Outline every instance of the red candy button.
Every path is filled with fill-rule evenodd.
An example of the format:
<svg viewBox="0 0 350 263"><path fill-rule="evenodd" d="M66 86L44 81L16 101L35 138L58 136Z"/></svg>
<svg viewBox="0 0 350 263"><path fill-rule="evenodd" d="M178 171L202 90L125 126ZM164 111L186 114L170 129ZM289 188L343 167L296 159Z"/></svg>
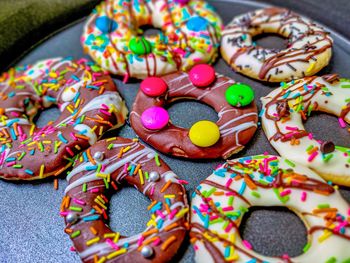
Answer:
<svg viewBox="0 0 350 263"><path fill-rule="evenodd" d="M158 77L148 77L141 82L141 86L140 87L143 92L147 95L152 97L156 97L161 95L164 94L167 89L167 85L165 81L162 79Z"/></svg>
<svg viewBox="0 0 350 263"><path fill-rule="evenodd" d="M201 87L206 87L213 83L214 82L216 77L215 75L215 71L212 66L205 64L200 64L195 66L191 69L189 73L189 77L194 86Z"/></svg>

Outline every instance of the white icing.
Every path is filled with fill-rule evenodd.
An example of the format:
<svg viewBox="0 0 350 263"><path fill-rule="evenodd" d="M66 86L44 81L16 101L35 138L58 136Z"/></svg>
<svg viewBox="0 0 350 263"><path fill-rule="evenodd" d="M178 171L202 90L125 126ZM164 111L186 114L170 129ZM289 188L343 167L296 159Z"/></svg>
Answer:
<svg viewBox="0 0 350 263"><path fill-rule="evenodd" d="M89 144L92 145L97 142L97 136L93 130L87 125L83 124L78 124L74 126L74 130L78 131L79 132L83 131L87 130L86 131L83 135L88 137L89 139Z"/></svg>
<svg viewBox="0 0 350 263"><path fill-rule="evenodd" d="M230 80L219 82L213 87L204 92L201 96L198 97L198 100L201 100L202 99L209 94L215 90L215 89L220 88L224 85L228 84L232 84L236 83L234 81L230 79Z"/></svg>
<svg viewBox="0 0 350 263"><path fill-rule="evenodd" d="M71 102L65 102L59 105L59 109L62 113L70 103Z"/></svg>
<svg viewBox="0 0 350 263"><path fill-rule="evenodd" d="M257 127L257 124L254 122L246 122L239 125L234 125L233 127L229 128L226 127L237 121L245 118L251 116L257 116L257 113L253 112L251 113L249 113L241 115L225 123L219 127L220 129L220 133L222 137L227 136L236 132L236 143L239 144L238 135L240 131L248 129L252 127Z"/></svg>
<svg viewBox="0 0 350 263"><path fill-rule="evenodd" d="M149 154L146 156L150 159L155 157L155 153L153 152Z"/></svg>
<svg viewBox="0 0 350 263"><path fill-rule="evenodd" d="M299 16L299 20L289 15L287 19L285 9L280 12L270 16L265 13L265 9L262 9L235 17L226 27L223 33L221 45L221 52L225 60L237 71L256 79L260 79L259 74L266 60L276 56L280 58L279 62L269 70L264 79L273 82L277 82L300 78L304 76L312 76L329 63L332 52L331 48L312 56L310 52L305 52L304 45L309 44L317 49L321 49L334 41L328 35L324 36L320 35L325 33L324 29L305 17ZM287 49L276 52L271 50L253 46L253 41L252 36L262 33L275 33L280 34L290 40L291 44ZM240 55L231 64L231 58L236 54L246 47L253 49L245 52ZM256 26L248 27L244 21L249 21ZM283 58L275 54L281 54L286 52L290 53ZM314 34L309 32L315 32Z"/></svg>
<svg viewBox="0 0 350 263"><path fill-rule="evenodd" d="M317 209L319 204L329 204L331 208L337 208L339 214L346 216L350 207L337 190L328 196L299 188L284 188L290 189L289 200L284 204L277 198L272 188L265 188L259 187L253 190L247 186L242 196L253 206L284 206L294 211L304 222L307 229L318 226L325 226L325 222L322 213L321 216L310 215L314 209ZM291 258L292 262L308 263L309 262L322 262L334 256L339 263L350 257L349 240L333 234L322 242L317 241L324 233L321 229L308 236L308 242L311 242L311 246L307 252L295 257ZM252 250L248 250L243 244L239 232L234 227L226 233L223 226L226 220L221 223L209 224L208 230L224 236L229 236L234 235L235 239L235 245L248 254L248 255L236 249L234 250L238 257L237 262L247 262L255 258L265 262L278 263L282 262L282 259L264 256ZM195 258L196 262L215 262L210 253L199 238L194 244L197 248L195 251ZM232 167L233 171L227 172L222 172L220 176L213 174L209 176L206 180L214 182L224 187L234 171L243 173L241 169L237 169ZM191 222L205 226L200 218L194 211L193 207L195 206L199 208L205 204L200 195L196 194L192 199ZM325 182L315 172L303 166L297 164L293 169L295 173L306 176L321 182ZM210 197L214 203L219 202L223 207L227 206L229 196L212 194ZM249 205L240 198L234 197L232 206L236 212L240 206L249 208ZM237 181L233 180L229 187L230 190L239 192L242 184L243 179ZM223 242L209 242L215 246L224 258L225 248ZM278 157L279 168L284 169L292 168L282 158ZM201 193L211 190L214 187L204 182L199 187ZM254 171L250 170L252 180L259 180L261 175L259 171ZM302 192L307 192L307 197L305 202L301 201ZM260 193L260 198L257 198L252 195L252 190ZM350 232L350 228L345 228L345 235L349 236ZM226 193L231 192L226 190L218 189L218 191ZM191 231L200 233L197 228L192 228ZM241 224L242 215L238 220L237 226ZM273 156L265 156L269 158Z"/></svg>
<svg viewBox="0 0 350 263"><path fill-rule="evenodd" d="M51 59L49 60L53 62L49 65L55 64L51 67L51 71L55 71L57 70L62 66L66 64L71 64L71 61L69 59L67 60L61 58L57 58L55 59Z"/></svg>
<svg viewBox="0 0 350 263"><path fill-rule="evenodd" d="M23 109L21 108L6 108L5 111L6 112L16 111L23 112Z"/></svg>
<svg viewBox="0 0 350 263"><path fill-rule="evenodd" d="M28 125L30 124L28 120L23 118L15 118L17 119L16 123L19 124L24 125ZM0 128L6 127L6 125L7 123L12 121L14 119L10 119L2 121L0 119Z"/></svg>
<svg viewBox="0 0 350 263"><path fill-rule="evenodd" d="M153 182L149 182L145 188L144 188L143 192L144 196L146 194L148 190L152 189L152 187L156 184Z"/></svg>
<svg viewBox="0 0 350 263"><path fill-rule="evenodd" d="M27 70L25 71L24 75L29 77L31 79L36 79L44 75L49 66L48 63L50 60L51 64L52 64L61 60L63 59L61 58L57 57L59 58L55 58L48 60L43 60L39 61L33 65Z"/></svg>
<svg viewBox="0 0 350 263"><path fill-rule="evenodd" d="M126 157L112 164L111 163L109 159L103 161L102 164L108 165L105 170L104 173L110 174L115 171L121 167L125 164L132 161L136 162L141 158L148 155L152 150L148 149L150 148L146 148L142 150L141 150L129 155ZM93 170L92 172L88 172L85 176L69 184L66 189L65 192L66 194L70 190L85 183L98 180L102 180L101 178L97 177L95 172ZM72 177L77 174L83 171L85 171L86 166L93 165L90 163L85 163L81 165L72 170L68 177L67 178L68 183Z"/></svg>
<svg viewBox="0 0 350 263"><path fill-rule="evenodd" d="M73 100L78 92L79 92L80 88L85 85L90 85L92 81L92 78L89 78L81 77L80 81L77 82L64 88L62 92L61 97L64 102L69 102L73 101Z"/></svg>
<svg viewBox="0 0 350 263"><path fill-rule="evenodd" d="M81 81L73 85L69 87L66 87L62 93L62 95L61 97L64 102L69 102L73 101L74 98L78 92L81 85L82 84L80 83L84 81Z"/></svg>
<svg viewBox="0 0 350 263"><path fill-rule="evenodd" d="M177 181L177 176L173 171L169 171L167 172L162 174L161 177L164 178L166 182L170 181L174 183L178 182Z"/></svg>
<svg viewBox="0 0 350 263"><path fill-rule="evenodd" d="M94 98L90 101L82 108L77 117L81 116L85 113L89 111L98 110L102 108L102 104L110 105L111 104L115 106L118 111L121 111L124 107L124 103L121 98L119 94L110 92L107 92L102 95L98 96ZM58 127L63 123L67 124L71 121L73 116L71 115L70 115L55 126Z"/></svg>
<svg viewBox="0 0 350 263"><path fill-rule="evenodd" d="M270 142L274 148L278 151L281 156L297 162L311 168L329 180L335 180L336 183L350 186L350 168L345 167L348 162L349 156L345 156L344 153L336 149L333 153L333 158L326 162L323 159L320 149L317 156L312 161L308 161L309 155L305 150L311 145L320 148L320 143L315 139L324 139L322 138L311 139L307 136L299 139L300 145L291 145L289 141L283 142L280 140L275 141L271 139ZM350 98L350 88L340 88L344 83L339 82L338 84L331 85L321 77L318 77L309 84L311 86L316 83L324 84L333 95L327 96L321 91L317 92L310 100L311 106L315 101L318 105L318 111L323 111L338 116L347 104L346 100ZM298 127L299 130L305 130L302 120L299 113L294 111L290 113L290 120L286 121L277 121L278 128L285 133L289 132L286 127ZM263 112L261 119L261 123L266 135L270 139L277 131L274 121L267 118ZM282 92L282 88L277 88L269 94L261 99L263 108L266 112L266 105L270 102ZM294 89L305 86L306 80L305 78L298 83L289 87L291 92L288 98L292 98L299 91ZM276 113L276 105L270 105L268 114L272 116ZM345 121L350 123L350 114L345 115ZM291 106L296 103L296 99L293 99L289 102ZM309 93L304 99L313 94ZM305 101L302 105L306 105ZM299 92L305 92L304 90Z"/></svg>
<svg viewBox="0 0 350 263"><path fill-rule="evenodd" d="M29 92L16 92L16 96L32 96L33 94Z"/></svg>

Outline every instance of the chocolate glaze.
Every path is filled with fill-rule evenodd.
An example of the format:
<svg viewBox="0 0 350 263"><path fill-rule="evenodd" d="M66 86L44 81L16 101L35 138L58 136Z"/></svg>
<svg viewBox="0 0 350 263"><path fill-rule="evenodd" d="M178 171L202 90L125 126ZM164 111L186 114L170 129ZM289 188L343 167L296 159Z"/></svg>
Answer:
<svg viewBox="0 0 350 263"><path fill-rule="evenodd" d="M40 85L52 79L47 74L29 81L25 78L24 69L10 70L1 77L0 88L0 95L4 97L14 91L16 95L0 101L0 108L6 109L9 108L14 109L0 116L6 116L9 120L19 118L27 118L31 122L36 113L52 104L59 106L64 103L61 95L65 88L72 86L67 81L72 79L73 75L82 80L86 74L94 75L91 85L95 83L103 83L103 91L99 89L90 89L86 88L86 83L81 83L79 91L80 104L75 109L73 101L69 104L78 112L92 100L97 97L103 94L117 94L117 88L111 78L102 71L93 72L89 66L84 62L79 62L68 60L60 60L50 64L49 71L54 67L58 66L55 72L59 73L67 69L67 71L58 82L57 90L46 88ZM23 140L18 135L16 140L10 135L10 127L0 127L0 138L5 138L7 142L12 144L11 153L19 152L19 154L25 152L25 156L16 163L24 166L20 169L5 166L1 168L0 177L11 180L30 180L39 178L41 164L45 165L44 173L41 178L57 175L72 164L74 155L91 146L86 138L73 138L71 134L76 134L79 132L70 124L55 128L56 125L62 122L68 117L73 115L66 107L58 119L50 125L41 128L35 127L32 137L31 134L32 123L28 124L17 124L23 131ZM92 128L96 126L95 134L98 138L100 129L104 132L113 127L124 123L124 116L120 113L112 113L110 116L99 112L99 109L94 109L85 113L85 121L79 122ZM22 142L28 139L32 139L32 141L42 142L45 150L40 152L38 145L29 146ZM67 142L61 144L56 154L54 152L54 142L59 141L58 136L60 132ZM43 90L39 96L35 91L33 86L42 88ZM53 98L56 101L47 105L47 97ZM26 173L25 169L31 170L33 175ZM35 148L35 154L31 156L30 151ZM73 155L67 151L67 146L73 153ZM80 118L73 118L75 122ZM48 134L44 137L39 134ZM15 87L24 86L20 89ZM46 131L53 129L50 133ZM16 154L11 157L18 157ZM4 144L3 140L0 144ZM52 143L45 143L47 141Z"/></svg>
<svg viewBox="0 0 350 263"><path fill-rule="evenodd" d="M82 201L86 204L82 206L83 210L77 213L81 218L76 224L70 224L66 221L67 228L69 232L82 231L78 237L72 238L76 251L80 254L82 261L90 263L94 262L94 255L100 258L109 254L115 251L112 247L107 246L105 252L97 248L95 253L87 253L87 250L105 243L107 239L103 237L107 233L115 233L108 227L108 219L106 210L101 214L96 210L95 215L100 215L100 219L90 222L85 222L81 219L83 215L89 213L96 205L95 199L99 196L103 196L107 208L111 196L117 189L121 189L125 184L132 186L149 198L152 203L154 201L162 203L162 212L166 217L165 221L169 220L166 211L165 207L170 207L166 204L164 195L176 195L171 200L171 205L177 203L181 203L183 208L188 207L186 192L184 188L176 178L162 194L161 190L167 182L166 174L172 172L165 162L159 158L160 166L157 166L154 158L148 158L149 154L156 154L136 141L120 137L99 141L90 148L92 157L96 152L103 152L104 156L103 165L107 170L118 162L125 162L122 160L128 160L128 164L141 164L142 173L155 171L162 175L159 181L153 183L145 178L143 185L138 174L130 176L129 172L125 172L124 164L111 172L110 177L111 182L108 190L103 180L97 176L95 180L86 183L87 191L83 193L81 184L74 186L77 181L88 177L91 173L85 170L74 174L69 178L69 184L66 190L66 197L70 197L70 203L61 207L61 212L69 212L69 206L76 205L72 200L75 198ZM127 253L116 257L107 262L167 262L176 254L186 235L188 226L188 215L186 215L174 221L179 225L168 231L161 229L158 234L152 235L159 237L161 241L160 245L156 245L150 244L154 251L154 255L148 259L144 258L138 249L138 238L142 233L135 235L136 238L129 241L129 248ZM175 236L176 240L164 251L161 249L161 245L171 236ZM86 241L96 237L100 238L99 242L90 246L86 245ZM80 165L91 164L83 160L76 163L75 169L79 169ZM128 146L132 147L119 158L120 151ZM97 232L95 236L90 230L90 227L94 227ZM128 237L120 236L119 241L123 243L123 239ZM157 229L153 225L146 230ZM108 147L111 144L115 144L109 151ZM181 207L176 207L176 212L180 211ZM146 151L143 155L139 155L142 151ZM153 236L145 237L145 241Z"/></svg>
<svg viewBox="0 0 350 263"><path fill-rule="evenodd" d="M133 128L140 138L154 147L158 150L164 153L176 156L194 159L200 159L227 158L244 148L254 134L257 128L256 124L258 120L257 113L257 108L254 102L247 106L239 108L230 106L225 98L225 90L235 82L231 79L216 73L216 81L206 88L198 88L193 85L186 73L178 72L161 77L168 85L167 94L155 98L147 96L140 90L137 95L133 106L133 110L130 115L130 122ZM220 127L221 137L215 145L203 148L193 145L188 135L190 130L176 126L170 122L166 127L158 131L152 131L145 128L142 124L140 117L145 110L150 107L155 106L165 107L171 103L180 99L190 99L202 102L210 106L218 113L219 117L217 124ZM251 123L250 127L238 131L234 131L239 125ZM236 118L235 122L227 123ZM223 136L227 131L228 135Z"/></svg>

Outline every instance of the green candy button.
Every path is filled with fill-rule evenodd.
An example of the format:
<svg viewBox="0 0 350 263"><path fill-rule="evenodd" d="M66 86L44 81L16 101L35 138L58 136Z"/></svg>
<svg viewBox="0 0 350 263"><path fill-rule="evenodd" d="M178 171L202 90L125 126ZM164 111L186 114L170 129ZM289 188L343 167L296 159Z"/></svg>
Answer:
<svg viewBox="0 0 350 263"><path fill-rule="evenodd" d="M134 54L139 55L145 55L151 53L152 49L151 43L143 37L142 38L136 37L135 37L131 39L129 43L129 47Z"/></svg>
<svg viewBox="0 0 350 263"><path fill-rule="evenodd" d="M236 83L227 88L225 95L227 102L231 105L235 107L243 107L249 105L254 99L254 92L250 86L246 84L240 83Z"/></svg>

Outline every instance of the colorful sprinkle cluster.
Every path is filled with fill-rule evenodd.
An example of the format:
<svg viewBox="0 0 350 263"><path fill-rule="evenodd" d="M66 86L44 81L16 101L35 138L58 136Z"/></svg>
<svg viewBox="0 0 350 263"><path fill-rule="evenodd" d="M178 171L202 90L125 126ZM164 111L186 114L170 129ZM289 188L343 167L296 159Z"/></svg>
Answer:
<svg viewBox="0 0 350 263"><path fill-rule="evenodd" d="M217 168L212 175L202 182L193 194L191 224L191 241L194 245L196 250L200 250L198 242L203 242L210 252L215 250L209 248L214 247L220 251L224 260L231 261L244 259L250 262L270 262L264 256L258 257L253 256L250 252L253 248L249 241L241 239L238 229L244 214L253 206L272 206L277 205L290 207L299 213L308 224L307 226L309 236L318 235L317 243L313 243L311 237L303 250L304 254L310 249L315 248L325 241L330 240L328 246L348 246L350 237L349 227L350 223L350 207L340 196L337 192L337 186L332 186L328 184L309 170L298 165L289 160L274 156L260 155L261 156L246 157L230 161ZM341 242L337 239L328 239L334 235L341 237ZM328 251L325 255L337 255L332 251ZM283 260L289 260L289 256L283 255ZM335 199L328 199L333 195L338 195ZM312 218L322 218L323 220L316 221ZM322 230L322 235L316 233ZM300 202L295 202L296 197ZM320 221L320 225L314 223Z"/></svg>
<svg viewBox="0 0 350 263"><path fill-rule="evenodd" d="M32 66L19 67L11 70L3 75L0 82L0 166L3 176L8 179L33 179L42 178L52 175L57 176L73 163L74 156L96 141L96 138L113 126L123 124L126 113L125 107L115 88L108 85L108 77L98 66L83 59L74 61L69 58L63 59L52 59L39 62ZM53 105L58 106L61 112L60 118L56 121L52 121L43 127L37 127L33 120L34 116L43 108L47 108ZM105 91L111 91L110 99L106 99ZM120 101L120 105L114 105L113 101ZM93 127L89 127L90 123L94 123Z"/></svg>
<svg viewBox="0 0 350 263"><path fill-rule="evenodd" d="M183 180L179 180L173 172L166 168L156 153L138 143L137 139L110 138L104 141L100 141L83 153L77 160L72 171L67 178L69 182L66 193L61 205L61 216L65 217L67 225L65 232L69 234L77 248L82 260L94 259L95 262L104 262L126 253L141 253L142 257L148 258L152 256L158 251L168 251L174 242L182 242L185 232L180 235L177 231L188 227L186 216L189 210L183 185L188 183ZM109 229L101 228L101 219L104 225L108 219L108 208L110 193L108 189L116 191L121 183L126 182L134 186L152 200L147 209L151 214L144 232L130 237L122 237L119 232L113 232Z"/></svg>
<svg viewBox="0 0 350 263"><path fill-rule="evenodd" d="M346 95L349 94L345 89L349 88L350 80L339 78L336 74L323 76L322 80L328 82L328 86L320 82L318 78L312 77L294 81L287 83L281 83L281 92L271 99L271 102L267 103L265 107L259 115L274 121L277 131L272 137L273 142L279 140L283 142L289 141L290 145L300 145L300 138L309 138L310 142L305 149L307 156L307 161L312 162L316 157L321 156L323 161L327 164L334 156L334 150L341 151L346 158L350 153L350 149L346 147L336 146L331 142L326 142L318 140L316 142L312 133L300 128L296 125L288 125L293 122L292 114L298 113L303 121L306 121L313 111L324 111L324 106L319 104L326 104L335 101L339 105L343 105L338 115L338 119L340 128L346 128L346 121L347 115L350 111L350 97ZM285 131L282 131L281 126L285 127ZM277 110L270 110L275 106ZM350 164L350 158L346 161Z"/></svg>
<svg viewBox="0 0 350 263"><path fill-rule="evenodd" d="M172 72L177 69L186 70L195 64L210 62L216 58L222 23L211 6L204 1L190 1L186 3L180 3L176 1L161 1L153 2L149 0L143 1L129 1L106 1L97 7L87 24L82 40L83 44L92 57L101 65L113 73L125 75L127 80L128 76L141 77L169 73L169 64ZM161 33L148 37L138 37L144 33L138 25L152 25L152 19L159 19L156 24L161 24ZM134 71L138 66L138 71Z"/></svg>

